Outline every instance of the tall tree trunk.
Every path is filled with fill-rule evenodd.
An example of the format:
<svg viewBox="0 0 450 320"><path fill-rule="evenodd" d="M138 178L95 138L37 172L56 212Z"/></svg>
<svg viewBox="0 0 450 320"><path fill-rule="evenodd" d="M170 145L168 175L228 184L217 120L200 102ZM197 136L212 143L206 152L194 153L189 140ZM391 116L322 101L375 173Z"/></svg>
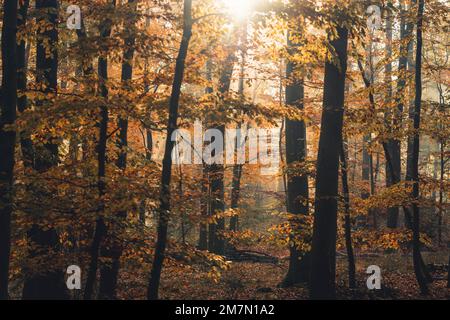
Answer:
<svg viewBox="0 0 450 320"><path fill-rule="evenodd" d="M123 229L122 224L127 215L126 211L117 212L118 220L111 223L109 230L107 239L100 250L101 256L111 259L111 264L103 264L100 270L99 299L116 299L116 290L121 257L123 249L120 237ZM122 69L121 74L121 79L125 89L130 90L130 87L133 73L132 62L134 56L135 36L133 31L125 41L125 51L123 55ZM128 117L119 116L118 123L119 130L117 143L119 150L117 162L117 167L123 171L127 168L128 127ZM125 23L125 27L133 30L136 18L132 16ZM131 5L130 9L133 15L135 11L134 0L128 0L128 4Z"/></svg>
<svg viewBox="0 0 450 320"><path fill-rule="evenodd" d="M241 48L241 53L240 72L239 77L238 92L242 105L245 103L245 94L244 90L245 84L245 69L247 50L247 38L248 34L247 25L247 21L245 21L242 29ZM239 205L240 196L241 190L241 181L243 169L243 164L236 163L233 167L232 185L231 196L231 209L238 209ZM239 225L239 215L235 215L230 218L230 231L238 231ZM237 153L239 147L237 141L235 151ZM240 124L238 128L241 131L238 131L242 133L242 125Z"/></svg>
<svg viewBox="0 0 450 320"><path fill-rule="evenodd" d="M362 143L362 181L364 182L364 186L361 195L362 199L367 199L370 195L369 187L370 181L371 166L372 158L372 154L368 152L368 147L371 141L371 133L369 132L364 135ZM366 50L366 69L360 71L364 73L368 86L367 88L372 92L372 86L374 82L373 57L373 35L371 32L369 35L370 38L368 46ZM371 101L369 108L374 115L375 113L375 100ZM365 220L365 224L367 225L372 212L369 208L368 212L368 216Z"/></svg>
<svg viewBox="0 0 450 320"><path fill-rule="evenodd" d="M408 44L405 44L405 39L410 38L410 31L408 30L408 26L406 22L406 11L403 3L401 3L400 16L401 14L400 29L400 54L398 66L398 74L396 99L397 109L393 111L392 120L392 124L391 128L392 132L399 129L401 125L402 114L404 109L403 97L406 83L407 59ZM392 138L388 140L387 145L392 161L392 168L394 171L393 173L388 165L387 169L387 186L391 186L400 182L401 176L401 142L397 139ZM387 227L392 228L398 228L399 207L388 209Z"/></svg>
<svg viewBox="0 0 450 320"><path fill-rule="evenodd" d="M444 185L445 163L445 145L443 141L445 139L442 139L440 143L440 170L439 191L439 206L438 211L439 209L438 224L438 241L439 247L442 243L442 231L443 209L443 199ZM450 264L449 266L449 271L450 269Z"/></svg>
<svg viewBox="0 0 450 320"><path fill-rule="evenodd" d="M339 68L328 60L325 65L323 108L317 165L315 211L311 258L312 260L310 286L310 297L314 299L335 298L336 258L337 216L338 177L339 173L339 159L342 141L343 116L347 62L348 29L338 26L337 31L338 38L331 41L331 46L335 51L339 60Z"/></svg>
<svg viewBox="0 0 450 320"><path fill-rule="evenodd" d="M16 50L17 28L17 15L18 9L16 0L5 0L3 3L3 22L1 43L2 57L2 79L0 129L0 239L0 300L8 300L9 264L11 241L11 215L13 208L13 194L12 189L14 176L16 131L8 126L14 126L16 119L17 89L17 59Z"/></svg>
<svg viewBox="0 0 450 320"><path fill-rule="evenodd" d="M145 128L144 127L146 137L145 138L145 149L146 155L145 157L148 162L152 162L153 144L153 138L151 129ZM142 199L139 208L139 219L142 232L144 232L146 224L146 199Z"/></svg>
<svg viewBox="0 0 450 320"><path fill-rule="evenodd" d="M449 254L448 271L447 286L447 288L450 288L450 256Z"/></svg>
<svg viewBox="0 0 450 320"><path fill-rule="evenodd" d="M210 213L210 206L211 202L210 191L210 185L209 166L202 162L202 172L201 191L202 195L200 201L200 207L202 219L206 220ZM208 223L204 221L200 222L199 239L199 244L198 246L200 250L206 250L208 249L212 251L213 245L214 244L210 241L214 239L214 235L213 231L215 226L211 224L209 225L210 231L211 236L208 237ZM206 79L211 84L205 88L205 94L210 94L213 92L213 88L211 87L212 79L212 62L210 58L206 62ZM196 150L196 152L201 152L204 150Z"/></svg>
<svg viewBox="0 0 450 320"><path fill-rule="evenodd" d="M98 178L97 185L99 196L98 217L96 223L93 239L90 250L90 260L84 295L84 299L88 300L92 298L93 291L97 276L99 249L104 238L107 232L107 227L103 216L105 207L104 198L106 190L106 160L108 132L109 112L106 102L100 109L99 138L97 146ZM101 96L106 100L108 97L108 88L106 84L108 77L108 61L106 52L101 52L98 61L98 73ZM111 19L106 19L100 27L100 37L106 39L110 37L112 25ZM116 1L113 0L112 5L114 8Z"/></svg>
<svg viewBox="0 0 450 320"><path fill-rule="evenodd" d="M142 138L145 140L145 158L148 162L152 162L153 152L153 141L152 130L144 125L145 135L146 136ZM139 211L139 218L141 226L142 232L144 232L146 223L146 200L145 198L141 200ZM144 93L148 93L150 89L148 78L148 62L146 57L144 65ZM148 17L145 25L147 29L150 22Z"/></svg>
<svg viewBox="0 0 450 320"><path fill-rule="evenodd" d="M392 44L393 38L392 27L393 23L392 8L392 3L388 0L388 4L385 10L386 14L385 20L386 22L386 31L385 49L386 53L385 57L387 61L385 68L385 84L387 87L387 91L386 95L385 102L388 106L391 103L393 91L392 88L392 64L391 60L392 54ZM390 186L393 182L391 176L389 165L386 160L385 167L386 176L385 174L386 187ZM390 112L386 111L385 114L385 124L389 131L392 131L390 120ZM393 216L398 216L398 208L388 208L388 216L395 217ZM397 219L392 218L391 225L393 225L396 223ZM390 147L390 143L387 143L388 147ZM387 222L387 226L391 223Z"/></svg>
<svg viewBox="0 0 450 320"><path fill-rule="evenodd" d="M58 32L57 28L58 18L58 0L38 0L36 3L36 9L40 12L37 21L38 25L45 26L42 31L40 27L37 32L36 67L36 81L41 92L53 98L57 96L57 81L58 59L57 44L58 46ZM63 271L51 265L45 265L46 270L42 270L42 265L38 273L34 273L28 270L23 289L23 299L62 299L68 297L64 280L64 275ZM53 227L49 228L41 226L36 222L28 232L28 240L33 247L28 254L31 259L49 259L48 254L57 254L59 251L59 237L57 232ZM48 142L43 146L36 148L35 153L34 169L41 173L46 171L58 164L58 145L53 142ZM40 191L37 185L32 190L40 196L45 196L46 191L41 190ZM38 107L49 101L42 100L35 102Z"/></svg>
<svg viewBox="0 0 450 320"><path fill-rule="evenodd" d="M290 236L291 241L290 248L290 256L288 272L283 282L282 286L291 286L300 283L308 282L310 266L310 254L301 252L296 245L300 239L296 235L301 231L301 216L308 215L309 206L308 203L309 196L308 177L305 173L301 175L288 173L287 178L287 212L297 216L290 221L292 232ZM297 163L304 164L307 156L307 145L306 126L304 121L286 119L286 162L287 166L291 166ZM302 111L304 107L304 90L303 79L299 79L298 71L298 67L293 61L287 61L286 77L289 82L286 86L286 104L294 106ZM292 51L295 45L292 42L288 32L288 50Z"/></svg>
<svg viewBox="0 0 450 320"><path fill-rule="evenodd" d="M419 0L417 19L417 37L416 60L415 85L415 94L414 113L410 114L410 117L413 122L413 127L414 131L408 140L407 180L412 182L413 186L412 196L413 200L412 206L413 212L413 260L416 277L422 294L428 294L427 280L422 267L422 259L420 249L420 225L419 206L417 202L419 201L419 174L418 170L419 166L420 138L421 103L422 99L422 77L421 73L422 65L422 48L423 44L422 37L423 15L424 7L424 0Z"/></svg>
<svg viewBox="0 0 450 320"><path fill-rule="evenodd" d="M350 211L350 194L348 182L348 174L347 157L347 153L344 146L344 143L342 143L341 152L340 159L341 157L341 175L343 192L343 196L345 212L344 222L345 236L345 240L347 253L348 263L348 268L349 288L353 289L356 288L356 278L355 274L356 270L355 261L352 242L352 227Z"/></svg>
<svg viewBox="0 0 450 320"><path fill-rule="evenodd" d="M224 212L225 208L224 189L224 180L225 168L223 164L212 164L209 169L211 181L210 185L212 198L211 203L211 214L216 215ZM231 79L236 58L234 52L231 52L226 59L219 81L219 93L222 100L225 94L229 91L231 83ZM211 232L214 238L212 241L213 243L212 250L215 254L222 255L225 253L225 240L222 234L225 229L225 218L217 218L217 224L213 227L214 233ZM221 132L223 137L225 135L225 124L217 124L215 128ZM221 150L225 150L224 146ZM216 155L212 155L213 158Z"/></svg>
<svg viewBox="0 0 450 320"><path fill-rule="evenodd" d="M24 112L27 107L27 98L26 94L27 84L27 71L28 59L27 48L25 39L21 39L17 45L17 66L18 72L17 78L19 95L17 102L17 108L20 113ZM20 141L24 164L27 167L34 167L34 154L32 141L30 135L25 132L20 132ZM23 29L26 25L28 17L29 0L24 1L19 3L18 21L17 24L18 30Z"/></svg>
<svg viewBox="0 0 450 320"><path fill-rule="evenodd" d="M183 33L177 57L171 95L169 105L169 115L164 156L163 163L161 181L160 198L159 217L156 248L149 280L147 296L149 300L157 300L158 296L161 274L167 242L167 234L168 224L171 207L170 201L171 199L171 192L170 188L172 168L172 150L174 146L172 139L173 132L177 129L179 102L184 75L185 63L192 34L192 0L184 0L184 14Z"/></svg>
<svg viewBox="0 0 450 320"><path fill-rule="evenodd" d="M208 195L209 189L209 181L208 166L202 164L202 172L201 191L200 208L202 219L206 219L209 214L209 199ZM200 224L199 242L198 245L199 250L208 250L208 236L207 223L202 221Z"/></svg>

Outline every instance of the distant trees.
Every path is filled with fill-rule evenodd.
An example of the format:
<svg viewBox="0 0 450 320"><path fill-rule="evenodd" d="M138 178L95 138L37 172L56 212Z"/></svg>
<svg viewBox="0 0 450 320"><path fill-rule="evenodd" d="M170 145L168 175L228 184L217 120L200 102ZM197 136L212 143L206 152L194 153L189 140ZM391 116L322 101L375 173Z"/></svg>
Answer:
<svg viewBox="0 0 450 320"><path fill-rule="evenodd" d="M254 6L244 25L234 19L234 12L222 12L229 1L206 1L193 8L191 0L181 2L94 0L81 3L83 16L81 30L66 30L63 13L67 2L54 0L2 1L2 75L0 126L0 299L21 296L25 299L68 299L63 270L74 263L82 268L84 291L69 293L74 299L109 299L143 297L159 299L162 276L192 272L217 280L229 266L229 260L275 261L289 251L289 264L279 264L286 273L280 285L286 287L308 282L311 299L336 299L336 254L347 253L349 288L357 288L356 260L363 251L389 252L412 249L414 269L421 293L426 294L432 280L420 252L434 236L440 249L448 236L446 221L448 143L446 74L449 59L436 59L448 51L445 42L447 8L439 1L420 0L400 1L389 1L383 9L387 29L374 31L371 44L367 44L365 6L349 1L326 1L319 3L304 1L265 2ZM208 163L204 160L198 166L179 164L179 176L172 178L174 145L173 136L177 128L189 131L194 120L201 119L217 133L236 128L247 131L234 141L234 158L243 143L249 163ZM284 120L279 140L285 193L281 192L279 175L265 176L256 173L265 165L250 163L265 156L252 154L256 139L245 127L272 128ZM364 218L375 211L386 219L386 225L352 224L353 219ZM192 154L204 156L208 149L194 141ZM364 50L371 63L370 74L364 70ZM399 208L405 213L406 229L400 228ZM266 156L279 156L272 146ZM315 156L318 147L316 166L308 159ZM210 156L222 157L220 149ZM406 178L401 177L404 159ZM407 153L401 147L407 138ZM372 155L378 155L375 170ZM258 136L259 151L264 140ZM379 35L387 38L383 47ZM385 160L386 169L377 169ZM413 37L417 23L417 42Z"/></svg>

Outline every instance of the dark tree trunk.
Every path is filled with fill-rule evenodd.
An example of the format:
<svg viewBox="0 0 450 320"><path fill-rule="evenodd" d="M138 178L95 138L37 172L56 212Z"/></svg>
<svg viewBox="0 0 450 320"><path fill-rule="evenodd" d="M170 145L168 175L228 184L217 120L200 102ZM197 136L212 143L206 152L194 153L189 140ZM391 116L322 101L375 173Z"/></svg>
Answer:
<svg viewBox="0 0 450 320"><path fill-rule="evenodd" d="M362 151L362 171L361 173L362 179L365 183L361 194L361 198L366 200L369 196L374 194L373 167L373 155L367 151L372 139L371 137L371 133L364 135L362 143L363 144ZM358 60L358 66L364 82L366 88L369 89L369 108L372 114L376 114L375 107L375 98L371 87L374 82L374 73L372 59L373 61L372 52L372 39L370 43L370 48L367 52L368 69L364 70L361 60ZM370 209L368 211L368 217L373 217L373 227L377 226L376 225L376 221L375 214L374 210ZM365 224L368 224L368 219L366 219Z"/></svg>
<svg viewBox="0 0 450 320"><path fill-rule="evenodd" d="M48 95L55 97L57 93L58 51L57 53L58 35L57 27L58 19L58 0L40 0L36 2L36 8L39 12L37 22L47 27L43 30L37 30L36 69L36 81L39 86L39 90ZM63 299L68 297L64 280L64 271L51 265L47 265L48 270L39 270L39 275L28 270L23 289L23 299ZM45 259L49 259L48 255L50 252L59 253L59 236L54 228L44 228L35 223L28 232L28 240L34 247L29 253L29 257L33 259L40 258ZM35 149L34 169L41 173L46 171L58 164L58 145L53 142L48 142L43 146ZM39 196L45 196L45 191L34 188L33 192L40 193ZM38 107L47 102L42 100L36 103Z"/></svg>
<svg viewBox="0 0 450 320"><path fill-rule="evenodd" d="M391 103L392 97L392 63L390 60L392 56L392 42L393 38L392 29L393 20L391 8L392 5L389 1L386 10L386 55L387 63L385 67L385 82L387 86L387 90L386 101L387 104ZM398 207L389 207L388 210L386 226L390 228L396 228L398 223ZM392 186L394 183L390 167L386 160L385 169L386 174L385 177L386 187ZM385 118L386 126L390 133L392 130L391 117L390 112L386 111L385 114ZM386 143L389 153L393 153L392 146L393 140L391 139Z"/></svg>
<svg viewBox="0 0 450 320"><path fill-rule="evenodd" d="M112 263L102 265L100 272L99 299L116 299L116 290L121 257L123 249L120 239L120 235L122 231L122 223L128 214L125 210L117 213L119 219L111 224L108 240L102 245L101 252L102 257L106 257L111 259ZM125 41L126 48L123 57L121 79L125 87L130 91L130 83L133 73L132 62L134 54L135 38L133 32ZM124 117L119 117L118 123L119 131L117 145L118 143L119 152L117 162L118 169L125 170L127 165L128 129L128 118ZM126 27L132 30L136 19L133 17L126 21ZM129 0L128 3L133 6L134 0ZM134 6L131 10L135 11Z"/></svg>
<svg viewBox="0 0 450 320"><path fill-rule="evenodd" d="M369 186L371 167L371 163L372 155L368 151L368 147L370 143L371 139L371 132L364 135L362 143L362 170L361 174L364 185L362 189L361 196L362 199L366 199L370 197ZM373 43L371 38L367 47L366 52L366 70L361 69L360 71L364 74L366 86L372 92L371 87L374 81L372 57L373 49L372 51ZM375 102L372 94L370 103L369 108L374 115ZM370 212L368 212L368 216L365 220L365 224L368 225L368 217L370 217ZM370 37L374 36L371 33Z"/></svg>
<svg viewBox="0 0 450 320"><path fill-rule="evenodd" d="M442 231L443 209L443 199L444 185L445 163L445 145L442 138L442 140L440 143L440 170L439 191L439 206L438 211L439 209L438 224L438 241L439 247L442 243ZM450 264L449 266L449 271L450 269Z"/></svg>
<svg viewBox="0 0 450 320"><path fill-rule="evenodd" d="M200 206L201 214L203 220L206 220L211 213L210 210L211 199L210 194L210 187L209 166L202 162L202 173L201 190L202 194ZM211 252L213 247L213 243L211 242L214 238L214 229L215 225L209 224L210 234L208 234L208 223L204 221L200 222L199 237L199 244L198 246L200 250L205 250L209 249ZM213 92L213 88L211 87L212 79L212 62L209 58L206 63L206 77L209 83L205 90L205 94L210 94Z"/></svg>
<svg viewBox="0 0 450 320"><path fill-rule="evenodd" d="M161 181L160 198L159 217L156 248L149 280L147 296L149 300L154 300L158 299L161 272L163 265L165 252L167 244L167 231L171 206L170 202L171 198L171 192L170 188L172 168L172 150L174 146L174 142L171 138L173 133L177 128L179 103L184 75L185 65L189 44L192 34L192 0L184 0L184 18L183 33L177 57L171 95L169 105L169 115L164 156L163 163Z"/></svg>
<svg viewBox="0 0 450 320"><path fill-rule="evenodd" d="M247 41L248 33L247 22L244 22L242 30L242 35L240 47L241 58L240 67L239 81L238 88L238 93L243 106L245 102L245 69L247 54ZM233 167L232 187L231 194L231 209L238 209L239 205L240 196L241 190L241 181L243 169L243 164L236 163ZM239 227L239 215L235 215L230 218L230 231L238 231ZM238 141L236 144L235 152L237 153L238 149ZM240 123L238 129L242 130L242 126Z"/></svg>
<svg viewBox="0 0 450 320"><path fill-rule="evenodd" d="M423 14L424 8L424 0L419 0L417 19L417 37L416 60L415 83L415 95L414 112L410 114L413 125L414 131L408 140L407 180L413 183L413 189L412 193L413 201L412 205L413 213L413 258L415 274L422 294L428 294L427 280L422 266L423 262L420 250L420 221L418 201L419 201L419 172L418 172L420 145L420 136L419 132L420 128L422 92L422 64L422 48L423 44L422 39Z"/></svg>
<svg viewBox="0 0 450 320"><path fill-rule="evenodd" d="M233 176L231 198L231 209L238 209L239 207L239 203L241 188L241 180L242 176L243 166L242 164L236 164L233 168ZM238 231L239 229L239 215L235 215L230 218L230 231Z"/></svg>
<svg viewBox="0 0 450 320"><path fill-rule="evenodd" d="M107 227L103 216L105 205L103 198L105 194L106 188L105 175L106 177L106 157L108 133L109 111L106 102L100 109L99 136L99 140L97 145L98 179L97 185L99 196L98 217L96 223L93 239L90 250L90 260L84 295L84 299L88 300L92 298L93 291L97 276L99 249L104 238L107 232ZM108 89L106 83L108 76L108 61L106 52L102 52L98 60L98 71L100 90L101 95L104 99L108 99ZM100 34L101 38L106 39L110 37L112 25L111 19L106 19L100 27ZM115 0L113 0L111 5L115 6Z"/></svg>
<svg viewBox="0 0 450 320"><path fill-rule="evenodd" d="M355 261L352 242L352 226L350 212L350 194L348 182L347 152L345 150L344 143L342 143L341 152L340 159L341 157L341 175L343 192L343 196L345 212L344 223L345 235L345 239L347 254L348 264L348 268L349 288L353 289L356 288L356 278L355 274L356 270Z"/></svg>
<svg viewBox="0 0 450 320"><path fill-rule="evenodd" d="M338 38L331 41L330 44L337 54L340 64L339 68L328 60L325 65L323 108L317 165L315 210L315 214L311 257L312 261L310 285L310 298L315 299L329 299L335 297L336 257L337 217L338 178L339 174L339 158L341 150L346 71L347 67L347 55L348 33L347 28L337 27Z"/></svg>
<svg viewBox="0 0 450 320"><path fill-rule="evenodd" d="M223 164L212 164L209 169L211 182L210 184L212 200L211 201L211 214L216 215L224 212L225 208L224 189L224 180L225 168ZM231 52L228 56L225 62L219 81L219 93L222 99L225 94L229 91L231 83L231 79L236 58L234 52ZM222 233L225 229L225 218L218 218L215 226L210 225L214 231L209 233L215 238L209 240L213 243L212 248L212 252L219 255L224 255L225 251L225 240ZM225 124L219 124L214 128L221 132L223 137L225 135ZM221 150L225 150L224 146Z"/></svg>
<svg viewBox="0 0 450 320"><path fill-rule="evenodd" d="M308 177L306 174L301 175L288 173L287 178L287 210L289 214L297 215L290 222L293 232L290 236L291 239L289 267L288 272L282 284L284 286L290 286L308 281L310 269L310 254L301 252L294 243L300 241L296 235L301 231L301 219L300 215L308 215L309 206L308 201L309 196ZM286 162L287 166L292 166L298 163L304 164L307 156L307 147L306 126L304 121L286 119ZM301 110L304 108L304 90L303 79L299 79L298 68L296 64L288 60L286 71L286 77L289 82L286 87L286 104L293 106ZM294 46L288 35L288 50L292 50Z"/></svg>
<svg viewBox="0 0 450 320"><path fill-rule="evenodd" d="M4 300L8 299L9 266L9 262L11 243L11 215L13 208L13 194L12 189L14 176L15 154L15 146L16 132L10 128L4 128L15 124L16 118L17 90L17 59L16 50L17 28L17 15L18 9L16 0L5 0L3 3L3 22L1 43L2 57L2 79L0 129L0 234L0 300Z"/></svg>
<svg viewBox="0 0 450 320"><path fill-rule="evenodd" d="M450 256L449 254L448 271L447 286L447 288L450 288Z"/></svg>
<svg viewBox="0 0 450 320"><path fill-rule="evenodd" d="M225 209L224 194L224 166L220 164L214 164L210 166L210 177L211 181L210 185L212 198L211 201L211 214L215 215L223 213ZM210 232L210 237L212 234L213 238L209 241L212 241L211 251L219 255L223 255L225 252L225 241L223 237L222 233L225 229L225 218L217 218L217 224L214 225L210 224L210 229L214 230L214 233ZM220 132L225 133L225 125L220 126L216 127Z"/></svg>
<svg viewBox="0 0 450 320"><path fill-rule="evenodd" d="M208 195L209 189L209 179L208 166L202 164L202 172L201 191L200 208L202 219L206 219L209 214L209 199ZM199 250L207 250L208 246L208 239L207 222L201 222L200 224L199 241L198 246Z"/></svg>
<svg viewBox="0 0 450 320"><path fill-rule="evenodd" d="M25 95L27 87L27 74L28 56L26 42L23 38L17 43L17 78L19 94L17 104L17 108L20 113L24 112L27 107L27 96ZM34 167L34 155L33 146L30 135L25 132L20 132L20 141L24 164L27 167ZM25 27L28 19L29 0L24 1L19 3L18 21L17 26L19 30Z"/></svg>
<svg viewBox="0 0 450 320"><path fill-rule="evenodd" d="M403 7L403 4L400 4L401 8L400 12L401 16L400 27L400 41L401 41L399 62L398 69L399 76L397 82L397 88L396 99L397 107L392 116L392 121L390 128L392 132L400 128L401 124L402 114L404 109L403 100L403 95L406 83L407 59L407 53L408 45L404 45L404 40L409 37L409 33L406 22L406 11ZM390 138L387 142L387 147L389 151L392 162L392 166L387 166L386 182L388 187L399 183L401 178L401 143L399 139ZM398 228L399 207L388 208L387 227L390 228Z"/></svg>

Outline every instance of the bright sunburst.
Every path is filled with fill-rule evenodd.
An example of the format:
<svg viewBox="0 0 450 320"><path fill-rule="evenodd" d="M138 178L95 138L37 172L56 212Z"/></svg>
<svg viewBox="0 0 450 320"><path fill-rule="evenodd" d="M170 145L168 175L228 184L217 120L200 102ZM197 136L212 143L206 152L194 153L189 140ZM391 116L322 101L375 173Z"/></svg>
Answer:
<svg viewBox="0 0 450 320"><path fill-rule="evenodd" d="M223 6L227 9L228 13L229 14L233 17L239 20L242 20L249 16L255 3L258 0L217 0L221 2Z"/></svg>

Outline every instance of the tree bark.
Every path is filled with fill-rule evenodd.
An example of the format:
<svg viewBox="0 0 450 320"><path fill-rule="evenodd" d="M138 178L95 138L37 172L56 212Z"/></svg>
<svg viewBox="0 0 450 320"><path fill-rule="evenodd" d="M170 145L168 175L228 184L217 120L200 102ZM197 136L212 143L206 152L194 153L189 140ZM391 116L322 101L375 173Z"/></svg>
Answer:
<svg viewBox="0 0 450 320"><path fill-rule="evenodd" d="M345 239L347 254L348 264L348 268L349 288L354 289L356 288L356 278L355 274L356 270L355 261L352 242L352 227L350 211L350 194L348 182L347 152L345 150L344 143L342 143L341 152L341 175L343 192L343 196L345 212L344 223L345 235Z"/></svg>
<svg viewBox="0 0 450 320"><path fill-rule="evenodd" d="M343 116L347 62L348 29L338 26L337 31L338 38L330 41L331 46L335 51L339 60L339 68L328 60L325 65L323 108L317 165L315 210L312 249L311 256L312 260L310 286L310 298L315 299L331 299L335 297L336 257L338 179L339 171L339 160L342 138Z"/></svg>
<svg viewBox="0 0 450 320"><path fill-rule="evenodd" d="M289 214L297 215L290 222L293 233L290 236L290 255L288 272L282 284L284 286L290 286L308 281L310 269L310 253L304 253L297 249L295 243L299 241L297 234L301 229L301 219L300 215L308 215L309 207L308 203L309 195L308 177L305 173L301 175L288 173L287 178L287 210ZM286 162L287 166L291 166L297 163L304 164L307 156L307 145L306 126L304 121L286 119ZM286 71L286 78L290 81L286 88L286 104L295 106L302 111L304 107L304 90L303 79L299 79L296 73L298 67L293 61L288 61ZM294 46L288 33L288 50L292 51Z"/></svg>
<svg viewBox="0 0 450 320"><path fill-rule="evenodd" d="M41 24L47 27L43 30L38 29L37 36L36 63L36 82L38 83L40 91L48 96L56 97L57 91L58 51L57 53L58 35L57 25L58 21L58 0L37 0L36 7L40 14L37 19L38 25ZM64 280L64 275L63 270L54 269L54 266L48 265L46 270L39 270L39 274L33 272L32 270L28 270L23 289L23 299L63 299L68 297ZM36 222L27 233L28 240L34 247L29 253L29 257L33 259L39 258L47 259L50 252L59 253L59 237L55 228L43 228ZM58 164L58 145L53 142L48 142L43 146L35 149L34 169L41 173L46 171ZM45 196L45 191L41 190L36 186L32 191ZM37 108L47 101L41 100L36 102Z"/></svg>
<svg viewBox="0 0 450 320"><path fill-rule="evenodd" d="M450 288L450 256L449 254L448 271L447 286L447 288Z"/></svg>
<svg viewBox="0 0 450 320"><path fill-rule="evenodd" d="M93 239L90 250L90 260L84 295L84 300L90 300L93 294L94 286L97 276L99 249L104 238L107 232L107 227L103 216L105 205L103 197L106 191L106 157L108 133L109 111L108 107L105 103L100 109L99 136L99 140L97 146L97 158L98 166L97 179L98 177L97 185L99 197L98 216L96 223ZM108 76L108 66L107 53L102 52L98 60L98 73L100 85L100 91L101 95L104 99L108 99L108 89L106 83ZM112 23L110 19L106 19L100 27L100 37L104 39L110 38ZM115 0L113 0L111 5L115 6Z"/></svg>
<svg viewBox="0 0 450 320"><path fill-rule="evenodd" d="M16 0L5 0L3 3L3 22L1 43L2 57L2 79L0 129L0 239L0 300L4 300L8 299L9 268L9 263L11 244L11 215L13 208L13 187L15 156L15 146L16 132L14 128L9 126L14 126L16 119L17 89L17 59L16 50L17 28L17 15L18 9Z"/></svg>
<svg viewBox="0 0 450 320"><path fill-rule="evenodd" d="M209 198L208 194L209 190L209 179L208 166L202 164L202 172L201 191L200 208L202 219L206 219L209 214ZM199 237L199 241L198 246L199 250L208 250L208 237L207 222L201 222L200 225Z"/></svg>
<svg viewBox="0 0 450 320"><path fill-rule="evenodd" d="M239 96L241 100L242 106L245 102L245 78L245 69L247 50L247 39L248 33L247 26L247 22L245 22L242 29L241 48L241 56L240 69L238 91ZM243 170L243 164L236 163L233 167L232 187L231 194L231 209L238 209L239 205L240 196L241 190L241 181ZM230 231L238 231L239 227L239 215L235 215L230 218ZM236 143L235 153L237 153L238 149L238 143ZM242 126L240 123L238 128L242 133Z"/></svg>
<svg viewBox="0 0 450 320"><path fill-rule="evenodd" d="M407 57L408 44L405 44L405 39L409 38L411 34L409 28L409 24L406 23L406 11L402 4L399 5L401 6L400 13L401 17L400 26L400 55L398 65L398 74L396 100L397 107L392 116L391 130L394 131L401 127L402 115L404 108L403 97L406 83ZM392 161L392 168L395 172L391 172L391 168L387 167L387 186L391 186L400 182L401 176L401 142L397 139L392 138L388 140L387 145ZM387 228L397 228L398 226L399 208L388 208Z"/></svg>
<svg viewBox="0 0 450 320"><path fill-rule="evenodd" d="M17 102L17 108L20 113L24 112L27 107L27 103L28 103L26 94L27 84L28 57L26 43L25 39L21 39L17 45L17 74L17 78L19 95ZM20 132L20 141L24 164L27 167L34 167L34 153L32 141L30 135L25 132ZM19 9L17 26L19 30L25 27L28 19L29 0L22 1L24 2L19 2Z"/></svg>
<svg viewBox="0 0 450 320"><path fill-rule="evenodd" d="M210 185L212 198L211 203L211 214L216 215L224 212L225 208L224 189L224 180L225 168L223 164L212 164L209 169L211 182ZM231 79L236 58L234 51L227 56L219 81L219 92L222 100L224 96L229 90L231 83ZM225 251L225 240L222 234L225 229L225 218L218 218L215 226L210 225L210 227L214 232L209 233L214 237L209 241L212 241L212 252L219 255L224 255ZM221 132L223 137L225 135L225 124L217 124L215 128ZM221 150L225 150L224 146Z"/></svg>
<svg viewBox="0 0 450 320"><path fill-rule="evenodd" d="M200 200L200 207L202 219L206 220L210 213L210 206L211 202L210 191L210 187L209 166L202 162L202 175L201 188L202 196ZM208 231L208 223L204 221L200 222L199 239L199 244L198 246L200 250L206 250L208 249L212 251L213 245L212 241L214 238L214 225L212 224L209 225L210 233ZM210 58L206 62L206 78L210 84L212 82L212 62ZM211 84L205 88L205 94L211 94L213 91ZM201 152L204 150L196 150L196 152Z"/></svg>
<svg viewBox="0 0 450 320"><path fill-rule="evenodd" d="M412 195L413 199L412 207L413 211L413 261L416 278L420 288L421 294L428 294L428 289L426 276L422 267L422 259L420 249L420 216L418 203L419 199L419 174L418 170L420 146L420 129L421 113L422 91L422 48L423 44L422 35L424 0L419 0L417 18L417 37L416 60L415 85L415 94L414 113L410 113L410 117L413 122L413 127L414 131L408 140L407 180L413 183Z"/></svg>
<svg viewBox="0 0 450 320"><path fill-rule="evenodd" d="M442 138L440 145L440 170L439 191L439 203L438 230L438 245L440 246L442 243L442 231L443 209L443 199L444 185L445 163L445 145Z"/></svg>
<svg viewBox="0 0 450 320"><path fill-rule="evenodd" d="M192 34L192 0L184 0L184 14L183 33L177 57L171 95L169 105L169 115L164 156L163 161L160 195L159 220L158 224L157 239L154 258L150 275L147 294L148 300L154 300L158 299L161 272L163 265L165 252L167 244L167 236L169 216L171 208L170 200L171 196L171 192L170 188L172 168L172 150L174 146L174 142L171 138L173 133L177 127L179 103L183 81L185 67L185 63Z"/></svg>
<svg viewBox="0 0 450 320"><path fill-rule="evenodd" d="M108 239L100 249L102 257L111 258L112 264L103 264L100 270L99 299L117 299L116 291L118 276L120 265L120 259L123 249L120 239L120 235L123 230L122 223L127 215L127 211L121 211L117 213L118 218L117 222L111 223ZM135 36L132 32L129 37L125 39L125 50L123 54L123 58L121 76L122 83L127 90L130 90L130 83L133 73L132 61L134 56ZM118 123L119 130L117 143L119 150L117 165L123 172L127 166L128 129L128 117L119 116ZM125 22L125 27L132 31L136 18L133 16ZM128 5L133 5L134 0L128 0ZM134 6L129 10L133 10L132 15L136 11Z"/></svg>

